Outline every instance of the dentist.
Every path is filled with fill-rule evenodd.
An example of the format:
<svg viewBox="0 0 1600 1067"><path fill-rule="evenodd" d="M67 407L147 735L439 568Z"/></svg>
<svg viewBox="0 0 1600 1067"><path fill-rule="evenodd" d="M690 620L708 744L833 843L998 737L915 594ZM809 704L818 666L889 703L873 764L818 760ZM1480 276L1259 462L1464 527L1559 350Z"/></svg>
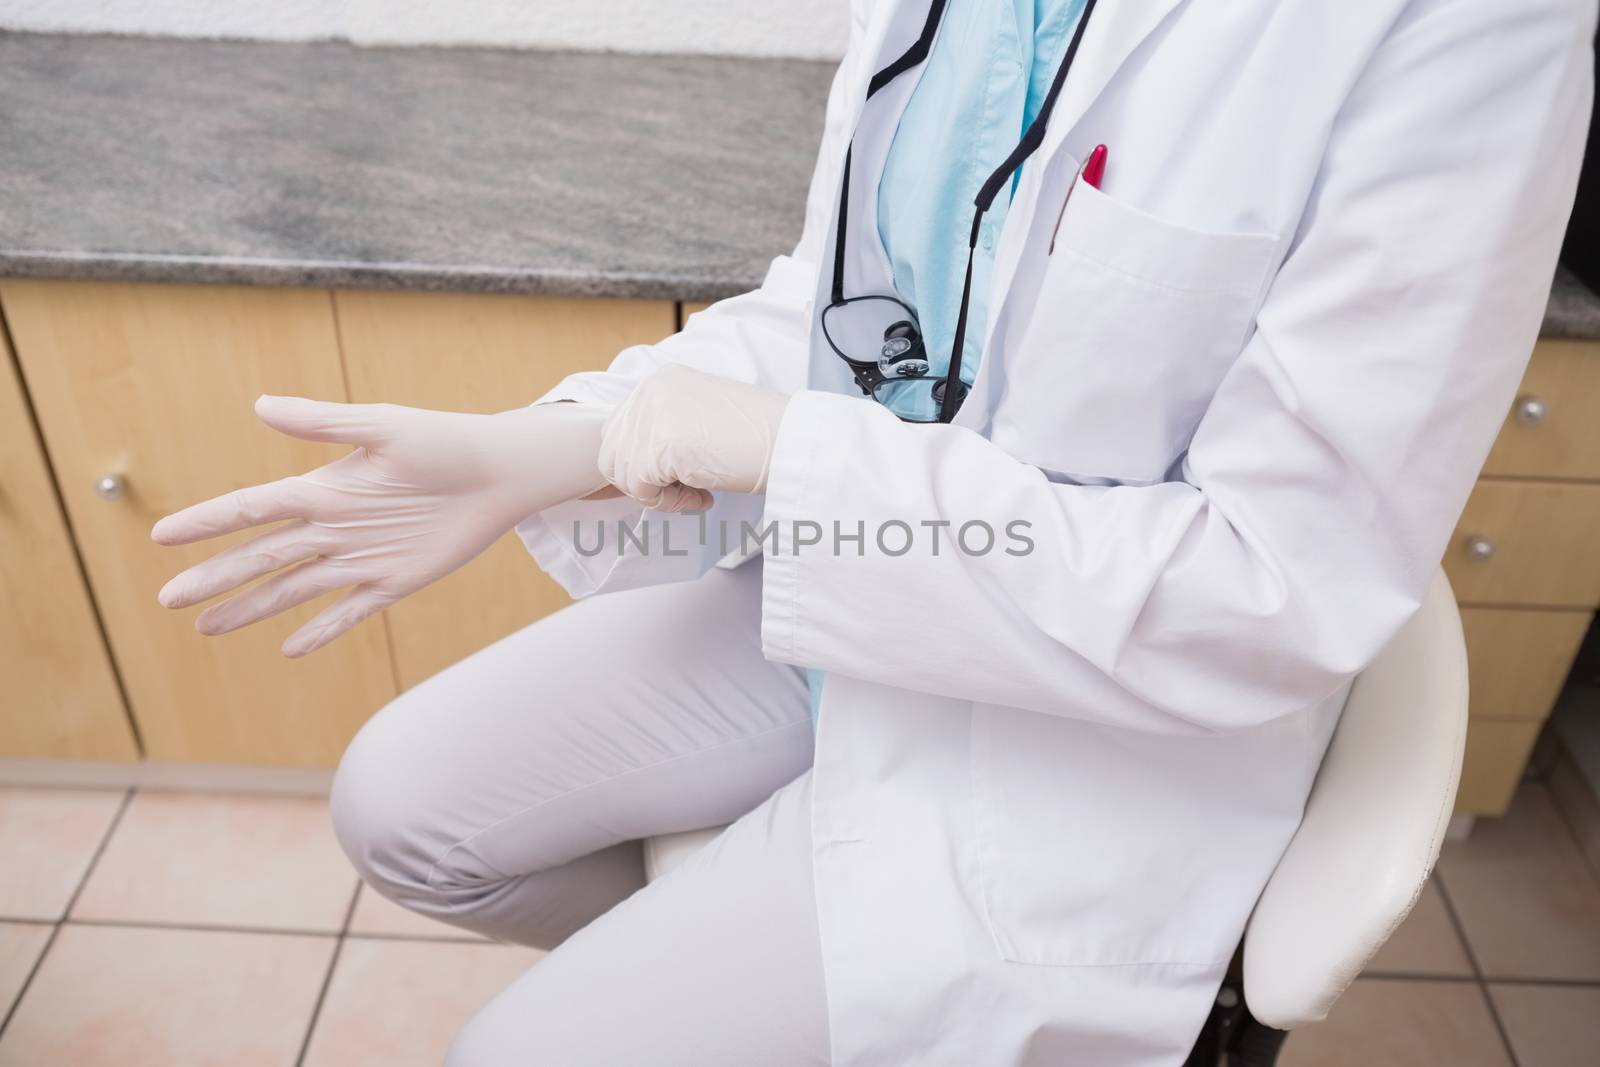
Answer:
<svg viewBox="0 0 1600 1067"><path fill-rule="evenodd" d="M491 417L264 397L258 414L284 432L359 446L333 466L203 503L158 523L155 539L177 544L277 519L289 522L172 580L162 602L183 607L290 564L295 567L202 613L201 630L221 633L346 585L354 591L289 640L299 655L466 561L515 523L539 563L581 601L416 686L373 719L347 752L333 792L336 830L364 878L387 896L438 919L554 951L468 1023L450 1054L454 1067L523 1065L1180 1065L1191 1047L1259 892L1292 834L1350 683L1417 607L1513 393L1536 334L1576 182L1591 94L1594 0L1379 0L1337 5L1266 0L856 0L797 249L774 261L762 288L696 314L677 337L621 353L607 371L574 375L535 406ZM639 838L736 820L716 843L644 888ZM743 564L703 529L760 529L765 550Z"/></svg>

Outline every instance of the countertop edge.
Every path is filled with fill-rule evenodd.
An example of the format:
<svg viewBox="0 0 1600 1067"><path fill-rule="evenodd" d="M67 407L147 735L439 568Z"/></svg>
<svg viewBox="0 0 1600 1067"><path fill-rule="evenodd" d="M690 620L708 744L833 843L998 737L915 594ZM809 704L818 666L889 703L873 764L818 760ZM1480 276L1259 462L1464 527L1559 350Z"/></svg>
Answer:
<svg viewBox="0 0 1600 1067"><path fill-rule="evenodd" d="M506 269L483 266L340 261L288 260L138 253L90 252L72 253L26 250L0 250L0 276L36 279L235 285L345 289L372 289L680 301L715 301L749 291L760 282L729 275L692 276L681 273L565 271L551 268Z"/></svg>
<svg viewBox="0 0 1600 1067"><path fill-rule="evenodd" d="M570 271L551 268L508 269L485 266L344 261L291 260L141 253L0 250L0 277L144 283L237 285L289 288L362 289L564 297L711 302L748 292L760 285L760 278L722 274ZM1600 298L1564 269L1560 274L1538 336L1544 339L1600 341Z"/></svg>

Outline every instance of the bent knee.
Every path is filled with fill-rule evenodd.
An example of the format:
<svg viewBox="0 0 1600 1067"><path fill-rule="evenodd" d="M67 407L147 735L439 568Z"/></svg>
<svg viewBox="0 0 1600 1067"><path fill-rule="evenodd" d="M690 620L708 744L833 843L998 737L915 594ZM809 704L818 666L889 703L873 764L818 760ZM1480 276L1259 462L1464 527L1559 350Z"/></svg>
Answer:
<svg viewBox="0 0 1600 1067"><path fill-rule="evenodd" d="M427 741L408 720L403 696L371 718L347 747L335 774L330 800L331 820L339 843L363 880L381 893L404 903L428 892L432 866L439 852L437 825L440 817L430 784L439 772Z"/></svg>

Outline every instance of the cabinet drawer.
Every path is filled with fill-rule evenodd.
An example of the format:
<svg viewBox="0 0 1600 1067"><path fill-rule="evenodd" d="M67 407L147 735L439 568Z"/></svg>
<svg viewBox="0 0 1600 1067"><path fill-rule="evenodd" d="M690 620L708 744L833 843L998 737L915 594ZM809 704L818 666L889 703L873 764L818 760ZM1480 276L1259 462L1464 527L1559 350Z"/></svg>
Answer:
<svg viewBox="0 0 1600 1067"><path fill-rule="evenodd" d="M1476 719L1469 726L1462 773L1455 806L1456 813L1492 816L1503 815L1515 792L1541 727L1538 722Z"/></svg>
<svg viewBox="0 0 1600 1067"><path fill-rule="evenodd" d="M1517 482L1484 478L1476 485L1444 556L1444 565L1459 602L1498 605L1538 605L1592 609L1600 600L1600 485Z"/></svg>
<svg viewBox="0 0 1600 1067"><path fill-rule="evenodd" d="M1471 703L1470 710L1473 717L1543 721L1549 713L1570 670L1592 616L1590 612L1492 608L1464 608L1461 613L1469 661Z"/></svg>
<svg viewBox="0 0 1600 1067"><path fill-rule="evenodd" d="M1600 419L1593 418L1593 400L1600 395L1600 342L1547 340L1536 346L1519 392L1483 469L1484 475L1590 479L1600 479Z"/></svg>

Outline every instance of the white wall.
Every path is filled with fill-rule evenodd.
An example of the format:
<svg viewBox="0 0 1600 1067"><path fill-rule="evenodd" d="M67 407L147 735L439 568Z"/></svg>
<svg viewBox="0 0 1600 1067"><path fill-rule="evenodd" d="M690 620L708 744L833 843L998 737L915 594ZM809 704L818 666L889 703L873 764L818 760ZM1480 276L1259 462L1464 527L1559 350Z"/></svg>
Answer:
<svg viewBox="0 0 1600 1067"><path fill-rule="evenodd" d="M513 47L794 56L812 58L838 58L846 41L849 0L0 0L0 29L294 40L335 38L366 44L482 44Z"/></svg>

